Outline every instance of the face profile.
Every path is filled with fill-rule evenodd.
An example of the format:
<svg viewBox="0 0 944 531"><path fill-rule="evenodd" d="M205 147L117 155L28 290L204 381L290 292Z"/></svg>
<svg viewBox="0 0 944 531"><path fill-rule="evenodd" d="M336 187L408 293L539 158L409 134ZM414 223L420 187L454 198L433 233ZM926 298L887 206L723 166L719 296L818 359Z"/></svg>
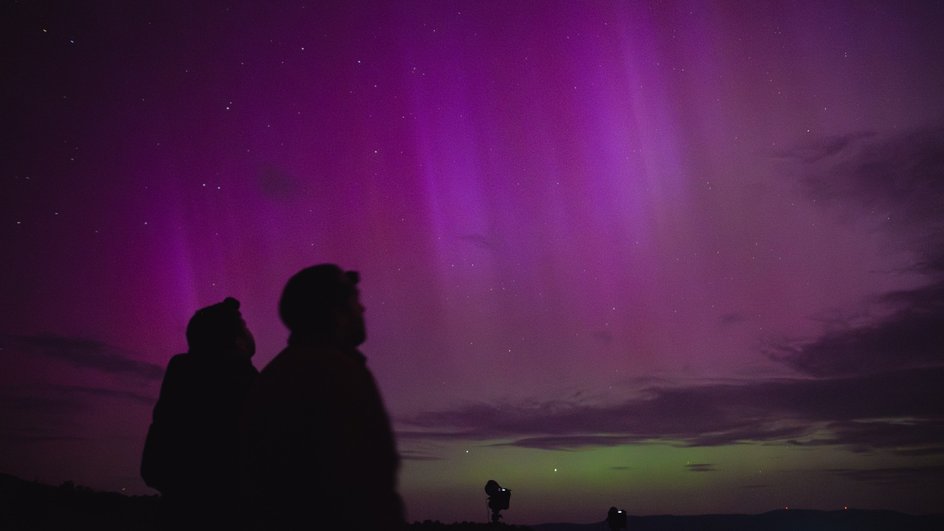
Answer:
<svg viewBox="0 0 944 531"><path fill-rule="evenodd" d="M254 355L256 351L256 345L252 334L244 320L243 319L240 333L235 337L235 345L236 351L247 359L251 359Z"/></svg>
<svg viewBox="0 0 944 531"><path fill-rule="evenodd" d="M342 343L350 347L356 347L362 344L366 341L366 325L364 317L365 309L360 300L360 292L352 285L354 292L335 314L338 324L339 338Z"/></svg>

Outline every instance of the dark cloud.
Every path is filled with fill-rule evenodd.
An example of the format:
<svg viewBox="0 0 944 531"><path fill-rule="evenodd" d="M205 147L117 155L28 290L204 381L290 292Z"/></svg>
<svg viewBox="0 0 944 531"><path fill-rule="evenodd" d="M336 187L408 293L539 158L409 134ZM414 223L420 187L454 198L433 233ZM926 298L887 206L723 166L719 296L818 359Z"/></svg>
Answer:
<svg viewBox="0 0 944 531"><path fill-rule="evenodd" d="M686 469L691 472L712 472L716 471L715 465L711 463L690 463L685 465Z"/></svg>
<svg viewBox="0 0 944 531"><path fill-rule="evenodd" d="M924 244L914 248L914 251L939 250L944 239L941 229L944 224L944 212L940 207L944 199L944 126L934 126L883 137L865 134L851 135L845 139L823 139L818 147L797 147L797 157L806 162L800 169L808 191L813 197L847 209L859 216L871 213L883 214L883 228L904 238L909 245ZM820 152L823 156L803 157L801 153L811 150Z"/></svg>
<svg viewBox="0 0 944 531"><path fill-rule="evenodd" d="M756 442L814 445L847 445L858 451L881 449L934 453L943 451L941 427L944 416L944 367L831 378L806 378L707 384L687 387L651 387L636 397L612 404L582 403L578 401L496 405L472 404L445 411L426 412L404 421L421 429L410 433L416 438L489 440L520 447L562 450L593 446L615 446L633 443L660 442L687 446L710 446Z"/></svg>
<svg viewBox="0 0 944 531"><path fill-rule="evenodd" d="M723 314L720 318L721 323L724 325L731 325L736 324L742 322L746 320L746 316L740 313L733 312L731 313Z"/></svg>
<svg viewBox="0 0 944 531"><path fill-rule="evenodd" d="M160 380L163 375L163 368L155 364L136 359L132 354L98 341L80 338L74 338L50 334L26 335L3 335L0 339L8 350L26 355L40 355L66 361L77 367L93 369L112 374L133 376L148 380Z"/></svg>
<svg viewBox="0 0 944 531"><path fill-rule="evenodd" d="M592 332L592 337L593 337L600 342L605 344L609 344L613 343L614 339L613 333L608 330L599 330Z"/></svg>
<svg viewBox="0 0 944 531"><path fill-rule="evenodd" d="M298 199L301 195L303 190L300 181L295 177L282 169L272 166L266 166L260 170L257 176L260 189L265 196L271 199L281 201L289 201Z"/></svg>
<svg viewBox="0 0 944 531"><path fill-rule="evenodd" d="M112 398L124 400L128 400L152 407L156 401L156 396L144 395L136 392L118 389L93 388L73 386L69 386L64 388L71 392L85 395L96 398Z"/></svg>
<svg viewBox="0 0 944 531"><path fill-rule="evenodd" d="M435 430L429 430L419 431L396 429L396 436L398 440L420 440L425 441L440 440L474 439L478 438L475 433L468 431L459 431L445 430L441 431Z"/></svg>
<svg viewBox="0 0 944 531"><path fill-rule="evenodd" d="M901 418L872 419L838 422L830 425L831 430L842 435L842 442L856 451L866 452L876 448L887 449L904 456L944 455L944 419L938 418Z"/></svg>
<svg viewBox="0 0 944 531"><path fill-rule="evenodd" d="M783 158L801 161L805 163L814 163L826 159L833 158L854 147L863 140L873 138L876 134L869 132L857 133L827 137L815 142L808 143L798 146L791 150L778 154Z"/></svg>
<svg viewBox="0 0 944 531"><path fill-rule="evenodd" d="M944 366L944 207L944 127L937 126L915 130L883 138L871 134L853 135L845 139L827 139L817 148L799 147L795 156L805 163L801 169L809 194L830 206L845 209L850 217L882 220L874 229L883 233L891 243L914 256L909 272L925 275L928 283L917 288L883 294L874 300L883 316L867 324L842 323L820 337L776 345L771 352L772 357L805 374L822 377L877 373L907 369ZM812 151L822 156L807 156Z"/></svg>
<svg viewBox="0 0 944 531"><path fill-rule="evenodd" d="M42 442L52 442L74 439L70 434L73 427L72 420L85 406L77 400L71 400L60 389L43 387L12 387L4 390L0 395L0 446L27 445Z"/></svg>
<svg viewBox="0 0 944 531"><path fill-rule="evenodd" d="M404 460L419 461L432 461L441 460L442 458L429 453L417 451L409 450L402 450L402 448L399 452L400 457Z"/></svg>
<svg viewBox="0 0 944 531"><path fill-rule="evenodd" d="M941 284L944 279L944 207L944 135L944 125L937 125L881 137L870 134L851 135L844 139L824 139L815 147L798 147L793 158L802 161L797 169L807 193L825 207L839 209L849 221L869 222L876 233L883 234L889 244L912 254L911 271L929 275L930 292L940 302ZM823 154L815 157L802 156L811 150ZM922 298L921 289L913 295Z"/></svg>
<svg viewBox="0 0 944 531"><path fill-rule="evenodd" d="M54 385L13 386L0 393L0 447L4 444L27 444L45 442L80 440L72 435L78 427L76 423L81 414L101 409L102 399L115 399L132 401L140 405L150 406L155 402L153 398L131 391L89 387Z"/></svg>
<svg viewBox="0 0 944 531"><path fill-rule="evenodd" d="M136 360L131 354L101 342L46 334L33 336L13 335L0 336L4 356L21 358L44 357L78 368L91 369L119 376L124 388L109 388L74 385L61 385L29 383L18 384L14 373L10 373L0 395L0 447L27 446L37 443L75 440L74 434L83 431L80 419L89 414L100 414L104 399L128 401L140 406L151 406L155 400L138 392L142 384L160 379L163 371L156 365Z"/></svg>
<svg viewBox="0 0 944 531"><path fill-rule="evenodd" d="M570 451L581 447L600 446L615 446L645 441L642 438L622 435L568 435L562 436L529 437L517 439L507 443L501 443L495 446L515 446L519 447L549 450Z"/></svg>
<svg viewBox="0 0 944 531"><path fill-rule="evenodd" d="M465 241L482 249L490 251L497 251L499 246L494 240L482 234L474 233L460 235L458 238L463 241Z"/></svg>
<svg viewBox="0 0 944 531"><path fill-rule="evenodd" d="M851 326L843 330L827 333L823 336L810 341L775 346L771 351L771 356L803 373L815 376L834 376L875 373L896 370L929 367L939 367L944 365L944 284L938 284L903 294L890 294L887 299L897 299L899 303L905 303L907 307L869 325Z"/></svg>
<svg viewBox="0 0 944 531"><path fill-rule="evenodd" d="M37 444L47 443L74 442L87 440L85 438L65 435L26 433L15 430L0 430L0 442L5 446L12 446L16 445L31 446Z"/></svg>

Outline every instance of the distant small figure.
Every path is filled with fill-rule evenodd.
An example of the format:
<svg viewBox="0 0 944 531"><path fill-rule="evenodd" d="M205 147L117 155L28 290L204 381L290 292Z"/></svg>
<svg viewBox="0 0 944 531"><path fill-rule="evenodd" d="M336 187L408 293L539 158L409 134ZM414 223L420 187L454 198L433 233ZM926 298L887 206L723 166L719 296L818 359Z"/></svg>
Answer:
<svg viewBox="0 0 944 531"><path fill-rule="evenodd" d="M626 529L627 525L627 515L626 511L615 507L611 507L608 512L606 521L608 526L611 531L616 531L622 529Z"/></svg>
<svg viewBox="0 0 944 531"><path fill-rule="evenodd" d="M499 511L509 509L510 505L510 500L511 490L502 487L494 480L489 480L484 487L488 497L487 505L491 511L491 522L496 525L502 517Z"/></svg>
<svg viewBox="0 0 944 531"><path fill-rule="evenodd" d="M146 440L141 466L141 473L145 483L161 492L169 526L188 529L228 527L239 520L239 428L242 409L258 373L250 361L255 352L254 340L239 311L240 302L230 297L220 303L198 310L189 322L186 332L189 351L172 357L167 368Z"/></svg>
<svg viewBox="0 0 944 531"><path fill-rule="evenodd" d="M248 403L244 440L245 488L257 510L256 529L275 530L304 529L389 531L405 527L402 503L396 489L399 460L390 423L374 379L357 347L365 341L364 308L359 299L358 274L329 263L303 269L288 281L279 304L280 317L290 331L288 346L263 369Z"/></svg>

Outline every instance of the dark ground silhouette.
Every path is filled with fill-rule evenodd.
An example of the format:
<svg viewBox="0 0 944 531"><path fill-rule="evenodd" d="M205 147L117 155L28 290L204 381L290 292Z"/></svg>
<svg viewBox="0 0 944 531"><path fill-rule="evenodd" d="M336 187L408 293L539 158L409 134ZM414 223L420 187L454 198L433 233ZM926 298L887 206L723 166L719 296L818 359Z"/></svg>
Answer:
<svg viewBox="0 0 944 531"><path fill-rule="evenodd" d="M662 515L654 516L628 516L626 530L631 531L938 531L944 528L944 515L915 516L893 511L873 510L854 510L832 511L800 510L776 510L754 515L711 515L677 516ZM596 531L605 529L605 522L590 524L545 524L530 526L535 531Z"/></svg>
<svg viewBox="0 0 944 531"><path fill-rule="evenodd" d="M130 496L109 492L99 492L67 482L57 487L23 480L6 474L0 474L0 529L12 531L27 530L62 531L75 529L105 531L131 530L150 531L159 529L160 496Z"/></svg>
<svg viewBox="0 0 944 531"><path fill-rule="evenodd" d="M109 492L101 492L67 483L58 487L27 481L0 473L0 529L7 531L62 531L80 529L103 531L150 531L159 529L156 520L159 502L159 496L130 496ZM755 515L647 516L628 516L627 531L894 531L938 531L944 528L944 514L919 516L890 511L855 510L835 511L780 510ZM484 523L465 522L448 524L426 521L407 525L409 531L479 531L496 530L494 526ZM590 524L545 524L528 526L500 525L501 531L601 531L606 528L602 521Z"/></svg>
<svg viewBox="0 0 944 531"><path fill-rule="evenodd" d="M159 522L161 500L159 496L130 496L109 492L99 492L67 482L58 487L27 481L5 474L0 474L0 531L55 531L80 530L111 531L155 531L162 528ZM446 524L439 522L426 521L406 525L407 531L495 531L496 527L485 523L466 522ZM528 526L500 525L501 531L531 531Z"/></svg>

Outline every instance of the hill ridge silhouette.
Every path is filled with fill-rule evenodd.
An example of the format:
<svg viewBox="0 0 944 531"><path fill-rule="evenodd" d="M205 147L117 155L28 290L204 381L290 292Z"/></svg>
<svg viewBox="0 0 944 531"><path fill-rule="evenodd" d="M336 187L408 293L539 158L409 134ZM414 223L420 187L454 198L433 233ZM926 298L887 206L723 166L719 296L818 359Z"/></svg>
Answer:
<svg viewBox="0 0 944 531"><path fill-rule="evenodd" d="M26 480L0 472L0 529L13 531L79 529L144 531L159 530L157 519L159 496L128 495L106 491L99 491L67 481L57 486ZM779 509L757 514L729 514L628 516L626 531L933 531L944 529L944 514L914 515L891 510L873 510L855 509L827 511L804 509ZM569 523L549 523L526 526L502 524L496 528L504 531L597 531L606 528L601 517L601 522L583 524ZM428 520L409 524L410 531L477 531L493 530L497 527L487 523L465 522L445 523Z"/></svg>
<svg viewBox="0 0 944 531"><path fill-rule="evenodd" d="M944 529L944 514L914 515L891 510L847 509L843 510L779 509L756 514L724 514L627 516L627 531L893 531L936 531ZM534 531L594 531L606 528L602 520L597 523L581 524L559 523L538 524L530 526Z"/></svg>

